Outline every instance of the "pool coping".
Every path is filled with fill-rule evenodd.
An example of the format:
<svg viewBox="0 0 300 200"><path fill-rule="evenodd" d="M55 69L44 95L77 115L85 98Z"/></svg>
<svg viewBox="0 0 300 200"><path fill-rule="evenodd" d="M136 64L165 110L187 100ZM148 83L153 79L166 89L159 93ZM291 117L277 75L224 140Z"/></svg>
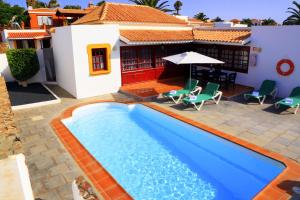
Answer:
<svg viewBox="0 0 300 200"><path fill-rule="evenodd" d="M105 199L133 199L125 190L84 147L62 122L61 120L72 117L72 112L76 109L83 106L91 104L100 103L111 102L127 104L141 104L170 116L176 119L211 133L222 138L246 148L283 163L287 167L275 179L254 197L255 200L289 199L293 193L291 188L299 184L300 176L300 164L295 161L285 157L277 153L270 151L241 139L210 127L204 124L187 118L179 114L172 112L152 103L146 102L126 101L104 100L95 100L97 101L92 101L75 105L68 108L57 117L51 121L51 125L60 140L79 166L90 180L94 186L103 197Z"/></svg>

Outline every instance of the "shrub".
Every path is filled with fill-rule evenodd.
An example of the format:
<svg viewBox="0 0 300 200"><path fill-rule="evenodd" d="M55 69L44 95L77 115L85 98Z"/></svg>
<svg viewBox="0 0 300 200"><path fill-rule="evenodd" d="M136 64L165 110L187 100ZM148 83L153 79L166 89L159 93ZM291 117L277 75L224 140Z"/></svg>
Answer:
<svg viewBox="0 0 300 200"><path fill-rule="evenodd" d="M39 70L39 64L37 55L35 49L12 49L8 50L6 54L7 54L8 63L12 74L15 79L19 81L25 81L33 77Z"/></svg>

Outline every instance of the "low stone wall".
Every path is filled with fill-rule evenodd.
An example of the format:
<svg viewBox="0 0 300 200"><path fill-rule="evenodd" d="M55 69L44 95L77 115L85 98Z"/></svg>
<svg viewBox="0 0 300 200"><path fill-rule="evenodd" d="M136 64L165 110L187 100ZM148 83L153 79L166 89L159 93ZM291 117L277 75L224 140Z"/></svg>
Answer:
<svg viewBox="0 0 300 200"><path fill-rule="evenodd" d="M7 156L19 153L23 152L22 151L22 146L18 136L18 131L15 125L14 119L13 117L13 113L11 109L11 106L4 78L0 75L0 159L6 158Z"/></svg>

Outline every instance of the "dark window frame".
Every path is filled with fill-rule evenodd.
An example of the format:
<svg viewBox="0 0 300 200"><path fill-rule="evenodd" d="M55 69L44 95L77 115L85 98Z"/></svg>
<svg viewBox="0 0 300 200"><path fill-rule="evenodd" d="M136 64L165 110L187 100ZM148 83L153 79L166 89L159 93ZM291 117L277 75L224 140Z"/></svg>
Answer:
<svg viewBox="0 0 300 200"><path fill-rule="evenodd" d="M219 67L224 70L233 71L243 73L248 73L249 66L250 48L249 46L237 46L231 45L233 46L225 45L204 44L196 44L194 50L195 48L195 51L208 56L224 61L225 63L224 65L220 65ZM214 56L211 52L214 52L210 49L213 49L218 52L218 56ZM232 52L232 56L226 55L225 51L226 52ZM228 60L230 60L229 64Z"/></svg>

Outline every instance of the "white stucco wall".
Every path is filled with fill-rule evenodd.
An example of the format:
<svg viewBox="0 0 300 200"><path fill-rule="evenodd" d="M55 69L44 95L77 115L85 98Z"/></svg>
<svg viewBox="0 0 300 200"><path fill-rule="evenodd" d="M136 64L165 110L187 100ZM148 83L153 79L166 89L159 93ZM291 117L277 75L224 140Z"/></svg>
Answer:
<svg viewBox="0 0 300 200"><path fill-rule="evenodd" d="M76 25L78 26L61 27L56 29L56 33L54 34L52 39L53 43L54 56L56 69L57 79L58 84L77 98L82 98L117 92L121 86L121 78L120 55L119 29L118 25ZM89 62L88 58L87 47L90 44L110 44L112 49L111 52L111 73L95 76L91 76L89 72Z"/></svg>
<svg viewBox="0 0 300 200"><path fill-rule="evenodd" d="M73 48L72 33L71 26L64 26L66 27L62 27L56 28L55 34L52 34L53 55L54 57L56 76L56 80L58 84L59 85L75 97L77 96L76 88L75 75L75 68L74 63Z"/></svg>
<svg viewBox="0 0 300 200"><path fill-rule="evenodd" d="M260 26L252 28L251 45L253 47L257 47L262 49L261 53L257 53L257 66L249 66L249 74L238 74L238 78L237 82L244 85L249 85L258 88L264 79L269 79L277 81L277 86L279 90L278 96L283 97L289 95L292 89L297 86L300 86L300 41L299 37L300 33L300 26ZM295 65L295 70L293 74L289 76L281 76L277 73L276 68L277 63L282 59L289 59L293 61ZM282 68L284 69L288 66L284 66Z"/></svg>

